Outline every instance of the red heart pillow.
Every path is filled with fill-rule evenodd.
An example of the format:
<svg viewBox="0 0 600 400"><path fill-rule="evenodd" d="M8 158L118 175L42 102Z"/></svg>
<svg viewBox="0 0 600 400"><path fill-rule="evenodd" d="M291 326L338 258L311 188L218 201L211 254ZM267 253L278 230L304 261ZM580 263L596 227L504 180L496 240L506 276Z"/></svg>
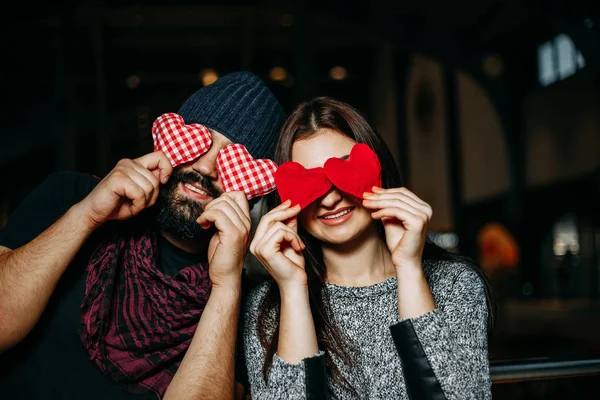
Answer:
<svg viewBox="0 0 600 400"><path fill-rule="evenodd" d="M363 198L363 193L371 191L373 186L381 186L381 166L375 152L367 144L356 144L352 149L347 160L335 157L328 159L322 167L314 168L307 170L300 164L296 162L287 162L280 165L275 174L275 180L278 192L282 201L291 200L293 205L299 204L302 209L329 191L332 185L347 193L359 198Z"/></svg>
<svg viewBox="0 0 600 400"><path fill-rule="evenodd" d="M223 191L227 192L232 191L244 191L248 200L258 196L262 196L276 189L274 174L277 169L277 165L272 160L266 159L254 159L243 145L239 144L229 144L219 151L216 162L216 167L221 180Z"/></svg>
<svg viewBox="0 0 600 400"><path fill-rule="evenodd" d="M330 158L324 163L324 168L329 179L337 188L358 198L362 198L364 192L371 192L373 186L381 186L381 167L377 155L368 145L362 143L354 145L347 160L339 158Z"/></svg>
<svg viewBox="0 0 600 400"><path fill-rule="evenodd" d="M299 204L303 209L317 199L325 194L331 187L331 183L327 177L323 168L314 168L307 170L301 164L294 162L287 162L280 165L275 174L275 180L279 196L282 201L291 200L293 206Z"/></svg>
<svg viewBox="0 0 600 400"><path fill-rule="evenodd" d="M182 117L175 113L168 113L162 115L154 121L152 128L152 133L154 145L154 151L160 150L164 152L171 162L173 167L192 161L208 151L212 144L212 139L209 129L200 124L192 124L186 125Z"/></svg>

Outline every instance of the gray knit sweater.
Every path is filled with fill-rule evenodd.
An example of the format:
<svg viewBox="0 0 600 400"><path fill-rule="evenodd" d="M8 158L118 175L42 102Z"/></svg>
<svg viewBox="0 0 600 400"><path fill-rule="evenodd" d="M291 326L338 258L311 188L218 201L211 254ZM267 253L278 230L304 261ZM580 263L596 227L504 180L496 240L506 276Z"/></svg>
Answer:
<svg viewBox="0 0 600 400"><path fill-rule="evenodd" d="M487 333L487 309L483 283L476 273L464 264L446 261L425 262L424 269L437 309L418 317L405 320L399 320L397 305L397 279L392 278L368 287L343 287L332 284L326 284L334 321L358 351L353 365L349 366L334 358L336 364L358 393L358 397L329 381L330 391L336 399L409 399L401 361L390 332L392 326L411 323L430 367L447 400L491 399L491 383L489 372ZM247 299L244 311L243 340L252 400L271 399L306 399L306 384L305 359L297 364L289 364L275 354L267 383L263 378L262 368L266 354L258 339L257 324L259 307L271 282L266 282L254 290ZM274 312L268 317L270 329L274 328L272 322L279 316Z"/></svg>

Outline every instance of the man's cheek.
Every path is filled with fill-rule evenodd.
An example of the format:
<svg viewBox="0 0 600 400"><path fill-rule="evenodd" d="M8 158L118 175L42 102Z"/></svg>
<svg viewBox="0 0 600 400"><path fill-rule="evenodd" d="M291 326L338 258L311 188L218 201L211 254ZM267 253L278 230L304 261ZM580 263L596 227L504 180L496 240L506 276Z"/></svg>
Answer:
<svg viewBox="0 0 600 400"><path fill-rule="evenodd" d="M220 178L216 181L212 181L213 187L217 195L220 196L223 192L223 190Z"/></svg>

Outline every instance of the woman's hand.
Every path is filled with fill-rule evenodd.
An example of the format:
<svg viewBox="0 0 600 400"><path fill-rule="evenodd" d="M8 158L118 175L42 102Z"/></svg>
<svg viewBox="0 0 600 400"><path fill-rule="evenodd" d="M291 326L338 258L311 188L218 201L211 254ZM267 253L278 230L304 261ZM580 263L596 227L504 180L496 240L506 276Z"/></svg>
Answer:
<svg viewBox="0 0 600 400"><path fill-rule="evenodd" d="M250 246L250 252L264 265L282 291L291 286L307 286L307 278L305 270L305 263L302 251L305 247L297 232L297 216L300 211L300 206L290 207L290 201L288 200L266 214L261 218Z"/></svg>
<svg viewBox="0 0 600 400"><path fill-rule="evenodd" d="M384 226L387 245L391 253L392 261L396 269L398 288L398 312L400 318L412 318L422 315L435 309L435 303L427 282L422 266L422 256L427 234L427 227L432 215L431 207L406 188L383 189L373 187L374 194L366 194L363 204L366 208L377 210L372 213L373 219L381 219Z"/></svg>
<svg viewBox="0 0 600 400"><path fill-rule="evenodd" d="M374 219L382 219L386 236L386 242L392 256L392 260L396 268L407 266L422 266L422 255L427 235L427 227L433 213L430 206L406 188L398 188L386 189L374 187L372 194L366 193L363 202L365 208L376 210L371 214Z"/></svg>
<svg viewBox="0 0 600 400"><path fill-rule="evenodd" d="M271 275L279 287L281 298L279 337L277 355L289 363L296 364L305 358L318 354L318 343L310 306L304 257L301 252L305 247L297 232L297 217L300 212L300 206L290 207L292 203L288 200L264 215L258 225L250 247L251 253L258 259Z"/></svg>

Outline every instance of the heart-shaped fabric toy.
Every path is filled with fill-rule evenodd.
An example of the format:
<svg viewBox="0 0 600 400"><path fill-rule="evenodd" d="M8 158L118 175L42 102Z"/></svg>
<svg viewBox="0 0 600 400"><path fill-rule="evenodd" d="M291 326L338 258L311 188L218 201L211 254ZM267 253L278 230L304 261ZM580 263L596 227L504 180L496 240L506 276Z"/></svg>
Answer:
<svg viewBox="0 0 600 400"><path fill-rule="evenodd" d="M254 159L243 145L239 144L230 144L221 149L217 157L216 167L221 180L222 187L224 192L235 191L244 191L248 200L258 196L262 196L276 190L274 174L277 169L277 165L272 160L266 159Z"/></svg>
<svg viewBox="0 0 600 400"><path fill-rule="evenodd" d="M373 186L381 186L381 166L375 152L367 144L355 144L352 149L347 160L335 157L328 159L323 166L307 170L297 162L287 162L282 164L275 174L275 180L278 192L282 201L291 200L293 205L299 204L302 209L325 194L333 184L339 189L358 198L363 198L363 193L371 191Z"/></svg>
<svg viewBox="0 0 600 400"><path fill-rule="evenodd" d="M367 145L363 143L354 145L347 160L339 158L330 158L324 163L324 168L329 179L337 188L358 198L362 198L364 192L370 192L373 186L381 186L381 166L375 152Z"/></svg>
<svg viewBox="0 0 600 400"><path fill-rule="evenodd" d="M154 145L154 151L162 150L174 167L188 162L194 160L209 150L212 144L212 139L209 129L200 124L192 124L186 125L182 117L175 113L168 113L162 115L154 121L152 128L152 133Z"/></svg>
<svg viewBox="0 0 600 400"><path fill-rule="evenodd" d="M302 209L329 191L332 185L331 181L327 177L324 168L320 167L307 170L301 164L294 162L285 162L277 170L275 174L275 180L279 196L282 201L291 200L293 206L299 204Z"/></svg>

